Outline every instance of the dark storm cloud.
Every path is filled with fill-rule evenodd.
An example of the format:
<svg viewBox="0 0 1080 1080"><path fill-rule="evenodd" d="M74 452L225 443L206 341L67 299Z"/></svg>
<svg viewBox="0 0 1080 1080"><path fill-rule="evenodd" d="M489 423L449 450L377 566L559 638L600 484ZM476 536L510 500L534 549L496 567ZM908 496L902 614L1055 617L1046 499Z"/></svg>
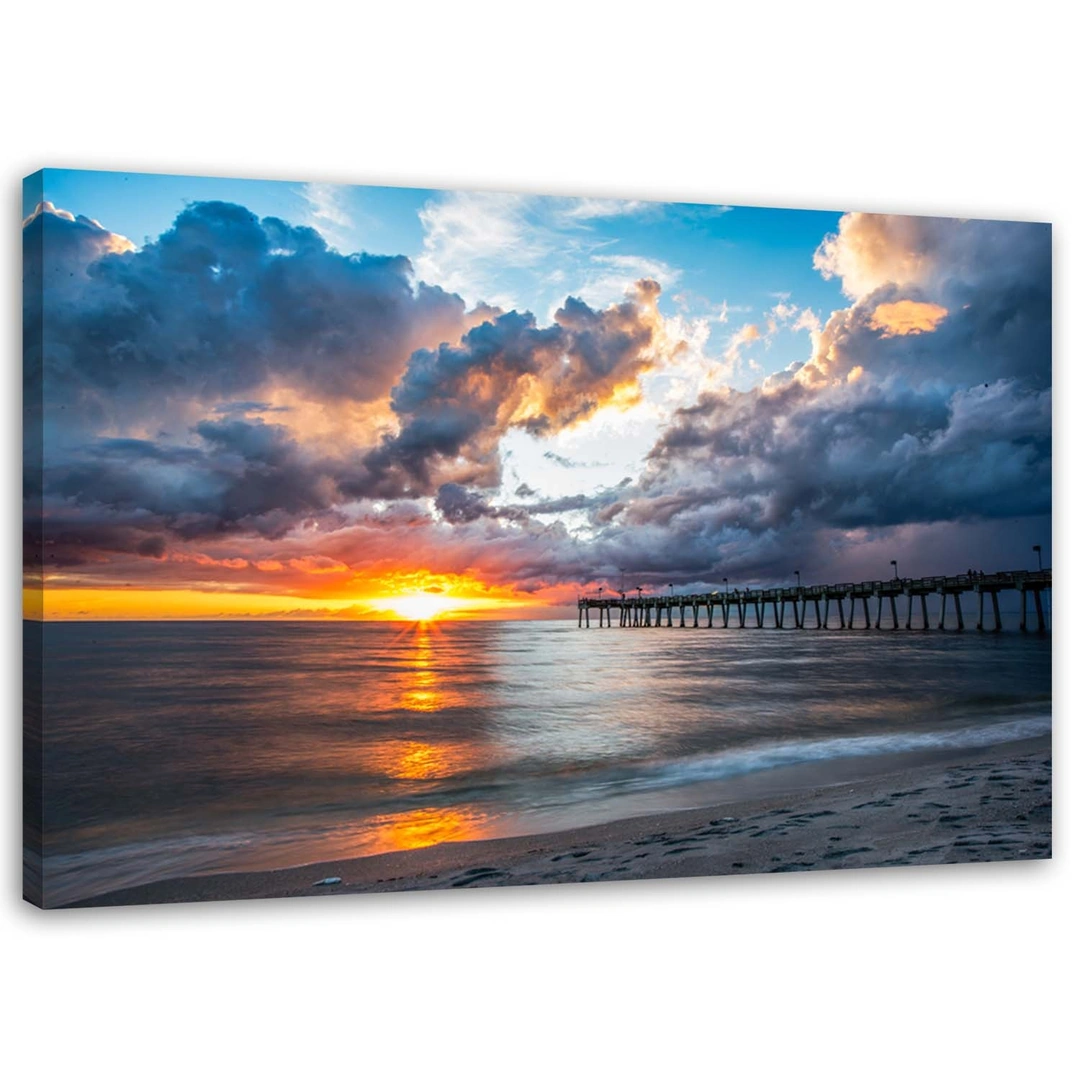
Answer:
<svg viewBox="0 0 1080 1080"><path fill-rule="evenodd" d="M45 368L52 399L69 399L82 389L135 403L149 395L179 394L199 399L242 394L282 378L316 397L372 401L386 395L413 349L422 344L461 332L465 304L457 297L422 283L415 285L405 256L342 255L328 248L317 232L272 218L260 219L240 205L208 201L185 208L169 231L140 250L120 252L108 233L84 221L42 211L24 227L24 250L31 266L44 253L44 295L49 326Z"/></svg>
<svg viewBox="0 0 1080 1080"><path fill-rule="evenodd" d="M645 499L627 511L627 522L638 523L706 506L723 520L759 530L789 525L796 517L842 528L973 517L1004 517L1047 512L1050 498L1050 392L1026 392L1010 382L1004 381L951 394L871 387L820 394L796 384L772 395L757 391L712 396L681 415L653 449Z"/></svg>
<svg viewBox="0 0 1080 1080"><path fill-rule="evenodd" d="M446 521L455 524L471 522L483 517L493 517L496 513L484 496L455 483L448 483L440 486L435 499L435 507Z"/></svg>
<svg viewBox="0 0 1080 1080"><path fill-rule="evenodd" d="M630 387L661 358L660 321L655 305L660 289L653 281L640 281L632 300L598 311L571 296L555 315L555 324L541 329L530 313L509 312L471 329L458 344L416 351L391 395L392 407L401 420L401 429L368 458L367 465L377 475L398 469L407 483L422 491L431 487L433 471L440 466L465 465L455 480L484 487L497 486L500 475L497 441L514 426L538 434L555 432L589 417L621 390Z"/></svg>
<svg viewBox="0 0 1080 1080"><path fill-rule="evenodd" d="M339 477L330 462L309 458L284 427L259 421L204 421L196 426L197 446L163 446L136 438L96 440L62 463L48 465L44 473L49 534L63 547L72 547L78 533L90 549L107 536L111 550L136 550L130 531L137 528L140 536L171 534L182 539L242 532L268 537L282 536L304 518L334 518L333 508L340 500ZM144 545L139 554L160 554L160 544Z"/></svg>

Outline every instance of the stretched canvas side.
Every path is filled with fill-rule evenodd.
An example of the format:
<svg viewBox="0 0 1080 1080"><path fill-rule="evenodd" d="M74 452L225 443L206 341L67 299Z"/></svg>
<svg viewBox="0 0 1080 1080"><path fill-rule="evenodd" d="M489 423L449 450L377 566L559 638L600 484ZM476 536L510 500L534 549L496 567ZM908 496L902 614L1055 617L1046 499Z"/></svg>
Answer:
<svg viewBox="0 0 1080 1080"><path fill-rule="evenodd" d="M31 222L23 231L23 474L24 516L23 557L24 564L23 619L23 897L37 906L44 906L42 865L43 853L43 743L42 739L43 601L44 531L42 517L43 419L43 376L42 367L44 324L43 272L44 266L44 227L40 218L36 229ZM39 171L24 179L24 201L39 204L43 198L43 172Z"/></svg>

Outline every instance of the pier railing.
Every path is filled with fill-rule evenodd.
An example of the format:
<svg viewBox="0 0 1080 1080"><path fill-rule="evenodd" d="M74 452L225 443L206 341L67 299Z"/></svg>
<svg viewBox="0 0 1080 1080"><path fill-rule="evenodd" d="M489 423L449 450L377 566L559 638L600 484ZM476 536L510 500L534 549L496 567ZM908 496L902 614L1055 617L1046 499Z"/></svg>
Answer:
<svg viewBox="0 0 1080 1080"><path fill-rule="evenodd" d="M945 630L948 599L952 597L955 614L953 630L965 630L961 598L967 592L978 596L978 630L1002 630L999 594L1004 591L1018 591L1021 599L1020 630L1028 630L1028 614L1032 601L1038 631L1047 629L1041 593L1052 588L1052 570L1034 571L1003 571L991 574L976 572L961 575L886 579L849 583L718 590L706 593L639 595L598 591L598 595L578 598L579 627L590 627L595 612L597 627L612 626L612 612L617 612L619 627L683 627L764 628L766 613L771 607L774 627L784 629L790 604L791 622L786 625L795 629L883 629L900 629L896 598L908 597L904 629L931 629L927 596L940 596L937 629ZM986 624L986 597L991 601L992 627ZM876 619L871 623L870 600L877 599ZM837 626L830 625L830 609L835 602ZM807 615L812 606L813 622L808 628ZM914 619L917 600L921 619ZM856 626L857 600L861 617Z"/></svg>

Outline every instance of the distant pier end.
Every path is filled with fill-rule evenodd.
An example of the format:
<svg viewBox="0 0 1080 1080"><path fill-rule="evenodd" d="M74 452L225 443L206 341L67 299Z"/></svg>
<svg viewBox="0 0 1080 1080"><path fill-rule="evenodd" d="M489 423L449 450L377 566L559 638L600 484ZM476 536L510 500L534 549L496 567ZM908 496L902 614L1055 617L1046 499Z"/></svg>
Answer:
<svg viewBox="0 0 1080 1080"><path fill-rule="evenodd" d="M1004 591L1019 591L1021 601L1019 629L1028 631L1031 606L1039 633L1046 630L1042 593L1052 588L1052 572L1050 568L1036 571L1005 571L992 574L972 573L953 576L889 579L851 583L753 589L728 589L708 593L630 596L622 592L583 597L578 599L579 627L596 627L612 626L612 611L617 612L619 627L764 628L766 612L771 607L774 628L811 629L883 629L899 629L897 597L907 597L905 629L931 630L927 596L939 597L937 629L945 630L950 596L956 613L952 629L963 631L965 626L960 596L971 591L978 596L978 631L1003 629L998 595ZM877 600L876 618L871 622L870 600ZM830 626L830 609L835 601L836 624ZM986 622L988 596L993 625ZM808 610L814 617L808 628ZM786 624L789 604L791 621Z"/></svg>

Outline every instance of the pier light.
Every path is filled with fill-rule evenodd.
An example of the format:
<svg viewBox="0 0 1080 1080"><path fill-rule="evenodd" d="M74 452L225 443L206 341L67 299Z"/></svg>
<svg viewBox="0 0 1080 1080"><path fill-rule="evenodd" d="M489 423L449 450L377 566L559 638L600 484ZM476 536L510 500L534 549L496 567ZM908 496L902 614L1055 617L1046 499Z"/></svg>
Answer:
<svg viewBox="0 0 1080 1080"><path fill-rule="evenodd" d="M728 591L728 580L725 576L722 580L722 581L725 587L725 593L729 592Z"/></svg>
<svg viewBox="0 0 1080 1080"><path fill-rule="evenodd" d="M797 581L797 587L801 587L801 574L799 570L793 571Z"/></svg>
<svg viewBox="0 0 1080 1080"><path fill-rule="evenodd" d="M894 579L899 579L898 568L897 560L893 559L895 560L890 560L890 564L894 570Z"/></svg>
<svg viewBox="0 0 1080 1080"><path fill-rule="evenodd" d="M668 586L671 593L672 596L673 594L673 583L668 583Z"/></svg>
<svg viewBox="0 0 1080 1080"><path fill-rule="evenodd" d="M1040 573L1042 569L1042 564L1041 555L1042 549L1041 545L1034 545L1032 550L1037 554L1038 558L1038 566Z"/></svg>

